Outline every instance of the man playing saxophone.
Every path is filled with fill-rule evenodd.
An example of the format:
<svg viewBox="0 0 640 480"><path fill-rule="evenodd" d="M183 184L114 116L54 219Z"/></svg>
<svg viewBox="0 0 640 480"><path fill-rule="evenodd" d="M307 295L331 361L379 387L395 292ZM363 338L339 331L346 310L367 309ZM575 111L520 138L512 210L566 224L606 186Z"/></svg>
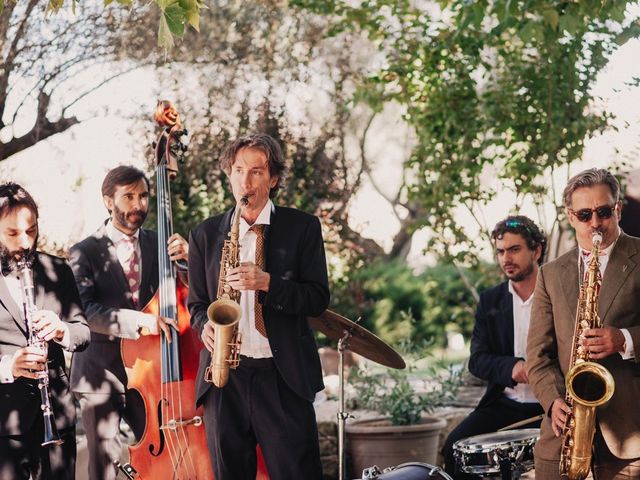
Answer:
<svg viewBox="0 0 640 480"><path fill-rule="evenodd" d="M227 272L221 270L221 255L239 209L234 209L206 220L191 232L189 247L189 273L190 281L189 304L192 326L200 332L206 349L202 350L196 396L198 404L203 404L208 444L217 480L252 480L256 478L256 443L260 443L270 477L274 479L297 479L314 480L322 478L316 421L312 403L315 393L323 388L320 363L314 338L306 317L320 315L330 303L325 256L319 219L295 209L274 206L271 199L283 182L286 166L280 145L268 135L255 134L238 139L228 147L221 161L237 203L246 196L248 201L238 219L239 265L231 265ZM241 351L239 367L230 371L225 386L205 382L204 375L211 362L211 351L216 350L214 328L207 315L208 306L219 299L218 282L225 282L234 290L239 291ZM234 251L229 244L225 251Z"/></svg>
<svg viewBox="0 0 640 480"><path fill-rule="evenodd" d="M541 436L535 447L535 477L543 480L561 478L559 472L565 420L573 414L571 408L565 401L565 377L570 370L572 352L578 349L587 352L590 360L600 363L613 377L615 390L610 400L595 408L595 436L593 440L592 466L595 479L640 478L640 410L636 407L640 394L640 372L637 349L640 344L640 311L637 307L640 291L640 239L628 236L618 228L622 205L619 199L619 183L610 172L600 169L591 169L580 173L569 180L562 196L568 218L576 234L578 247L540 268L535 294L528 338L529 380L539 401L547 414L541 425ZM581 316L578 308L580 287L587 279L591 253L598 252L598 281L592 281L597 291L594 304L602 324L601 328L581 328L574 343L576 318ZM574 444L588 442L589 432L574 432L572 440ZM592 239L601 240L596 250ZM570 423L566 431L573 431Z"/></svg>
<svg viewBox="0 0 640 480"><path fill-rule="evenodd" d="M38 232L38 209L33 199L26 190L14 183L0 184L0 258L2 262L2 275L0 279L0 478L26 480L74 479L76 450L75 427L76 417L75 406L69 385L63 352L83 350L89 342L90 334L81 305L71 269L63 259L36 251ZM46 342L47 350L41 348L40 342ZM50 410L52 415L42 416Z"/></svg>

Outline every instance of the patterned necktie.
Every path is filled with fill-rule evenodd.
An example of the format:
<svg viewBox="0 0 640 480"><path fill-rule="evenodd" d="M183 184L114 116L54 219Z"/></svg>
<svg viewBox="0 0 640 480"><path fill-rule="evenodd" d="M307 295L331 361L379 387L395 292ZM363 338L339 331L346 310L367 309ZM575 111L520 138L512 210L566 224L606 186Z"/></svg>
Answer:
<svg viewBox="0 0 640 480"><path fill-rule="evenodd" d="M138 308L139 302L140 280L140 263L138 253L136 247L136 238L127 236L121 240L126 247L129 253L129 259L123 263L123 270L132 296L132 300L135 308Z"/></svg>
<svg viewBox="0 0 640 480"><path fill-rule="evenodd" d="M265 266L264 249L264 225L254 225L250 228L256 235L256 240L255 263L260 269L264 270ZM259 301L259 292L255 290L254 297L255 327L262 336L267 337L263 314L262 306Z"/></svg>

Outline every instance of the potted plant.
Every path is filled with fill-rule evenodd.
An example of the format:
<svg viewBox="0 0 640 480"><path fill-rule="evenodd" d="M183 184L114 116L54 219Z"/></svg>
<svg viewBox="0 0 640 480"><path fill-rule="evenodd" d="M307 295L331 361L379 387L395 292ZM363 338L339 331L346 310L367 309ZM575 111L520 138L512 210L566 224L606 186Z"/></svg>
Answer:
<svg viewBox="0 0 640 480"><path fill-rule="evenodd" d="M350 378L350 383L357 396L352 400L356 408L376 411L384 416L369 419L357 420L347 423L346 428L347 446L354 474L358 478L363 469L376 465L382 469L388 467L411 461L435 464L438 448L440 431L446 427L446 421L436 416L430 415L435 408L449 403L454 399L461 382L460 372L456 372L451 368L434 367L421 375L415 375L415 366L409 366L406 370L370 371L361 369L354 372Z"/></svg>

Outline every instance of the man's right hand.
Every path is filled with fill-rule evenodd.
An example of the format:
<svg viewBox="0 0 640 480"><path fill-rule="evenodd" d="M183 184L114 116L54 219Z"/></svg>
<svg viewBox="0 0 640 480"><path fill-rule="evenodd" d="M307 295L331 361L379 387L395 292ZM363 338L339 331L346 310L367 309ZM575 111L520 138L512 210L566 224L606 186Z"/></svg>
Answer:
<svg viewBox="0 0 640 480"><path fill-rule="evenodd" d="M570 407L565 403L564 399L559 398L554 401L551 410L551 418L552 428L554 433L556 437L559 437L562 433L565 423L567 416L571 411Z"/></svg>
<svg viewBox="0 0 640 480"><path fill-rule="evenodd" d="M526 364L524 360L520 360L513 365L512 374L512 379L519 384L529 384L528 378L528 374Z"/></svg>
<svg viewBox="0 0 640 480"><path fill-rule="evenodd" d="M211 322L207 321L204 326L202 332L201 339L203 343L208 350L213 353L215 340L214 331L214 327Z"/></svg>
<svg viewBox="0 0 640 480"><path fill-rule="evenodd" d="M150 335L158 335L161 330L170 344L172 336L170 327L178 328L175 320L165 317L153 315L151 314L141 313L143 316L139 322L140 327L139 332L141 336Z"/></svg>
<svg viewBox="0 0 640 480"><path fill-rule="evenodd" d="M36 347L29 346L20 348L14 353L13 358L12 374L14 378L23 377L33 379L38 379L38 375L37 372L45 370L46 366L46 357L42 350Z"/></svg>

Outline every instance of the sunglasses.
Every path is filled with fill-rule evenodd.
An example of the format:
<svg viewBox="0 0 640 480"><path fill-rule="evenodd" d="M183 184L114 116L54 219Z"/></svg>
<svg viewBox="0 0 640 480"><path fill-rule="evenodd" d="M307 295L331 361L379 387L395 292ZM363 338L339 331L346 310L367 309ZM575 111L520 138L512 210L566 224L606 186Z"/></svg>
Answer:
<svg viewBox="0 0 640 480"><path fill-rule="evenodd" d="M606 206L601 206L594 209L589 209L587 208L576 211L569 209L569 212L577 218L580 222L584 223L589 222L592 218L594 211L599 219L609 219L612 215L615 209L615 206L604 205Z"/></svg>

